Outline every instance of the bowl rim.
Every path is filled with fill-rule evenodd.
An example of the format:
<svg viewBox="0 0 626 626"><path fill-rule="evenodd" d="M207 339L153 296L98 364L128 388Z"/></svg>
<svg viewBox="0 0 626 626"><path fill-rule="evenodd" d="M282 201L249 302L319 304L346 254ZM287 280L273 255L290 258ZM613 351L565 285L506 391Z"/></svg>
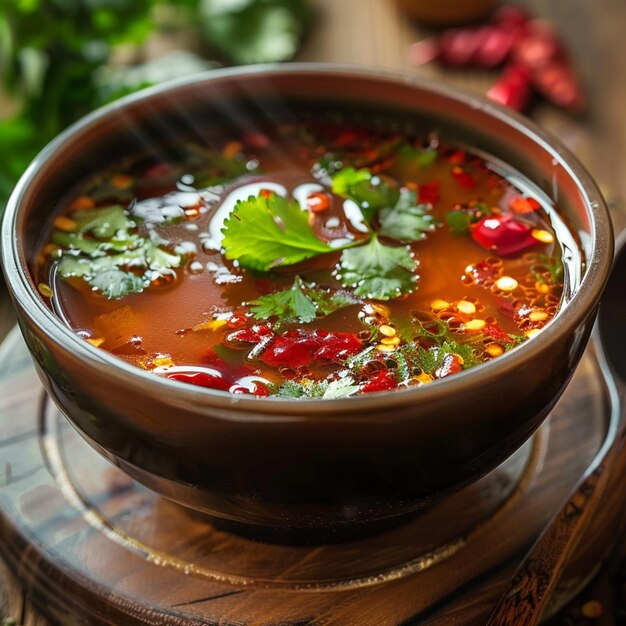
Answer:
<svg viewBox="0 0 626 626"><path fill-rule="evenodd" d="M348 64L300 63L269 64L212 70L173 80L131 94L97 109L75 122L45 146L32 161L19 180L9 199L2 223L0 243L2 264L7 283L16 302L33 323L63 350L69 350L95 368L107 367L107 375L128 382L128 378L144 385L142 393L168 394L168 402L194 405L199 408L235 409L254 414L309 417L382 410L410 403L430 403L446 392L460 393L487 382L498 372L504 373L518 368L534 354L546 350L559 341L563 334L573 333L598 301L609 274L613 255L613 235L608 209L598 186L576 156L555 137L524 116L487 99L432 80L408 73ZM22 199L29 185L38 175L41 166L61 151L74 135L115 115L128 106L170 92L223 79L296 74L343 76L348 79L366 78L427 90L464 106L480 110L524 135L553 157L578 187L589 215L591 252L581 283L571 299L537 337L500 356L495 363L487 362L423 386L336 399L260 397L241 395L196 386L154 375L86 342L60 320L44 302L34 286L26 260L18 248L19 238L16 228Z"/></svg>

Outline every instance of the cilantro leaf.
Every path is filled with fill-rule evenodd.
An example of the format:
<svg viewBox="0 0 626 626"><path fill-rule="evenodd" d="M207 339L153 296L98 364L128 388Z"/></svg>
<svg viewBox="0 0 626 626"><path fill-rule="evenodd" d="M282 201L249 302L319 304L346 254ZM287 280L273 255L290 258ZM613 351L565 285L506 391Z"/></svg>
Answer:
<svg viewBox="0 0 626 626"><path fill-rule="evenodd" d="M98 272L88 279L88 283L95 289L99 291L109 299L118 299L132 293L138 293L144 290L148 286L150 281L144 276L140 276L117 269L109 269Z"/></svg>
<svg viewBox="0 0 626 626"><path fill-rule="evenodd" d="M277 317L276 328L289 321L296 320L303 324L313 321L316 317L317 309L313 301L303 292L304 282L298 276L290 288L282 291L262 296L248 304L253 304L251 311L257 319L266 319L272 317Z"/></svg>
<svg viewBox="0 0 626 626"><path fill-rule="evenodd" d="M338 291L333 294L318 288L307 285L297 276L292 286L288 289L262 296L248 304L252 305L251 310L257 320L263 320L273 317L277 317L275 328L279 328L283 324L297 320L301 323L308 323L316 319L318 312L327 315L339 309L357 303L358 299L345 292Z"/></svg>
<svg viewBox="0 0 626 626"><path fill-rule="evenodd" d="M359 207L366 221L370 223L378 211L386 207L392 207L398 202L400 193L396 185L389 180L379 176L375 176L367 169L361 169L357 170L351 167L347 167L340 170L331 176L333 193L353 200Z"/></svg>
<svg viewBox="0 0 626 626"><path fill-rule="evenodd" d="M380 243L376 235L373 235L369 244L344 250L340 260L340 277L342 284L346 287L353 288L356 295L379 300L385 300L413 292L416 288L417 276L414 272L417 267L417 263L406 247L391 247Z"/></svg>
<svg viewBox="0 0 626 626"><path fill-rule="evenodd" d="M416 204L416 192L406 189L402 189L397 203L392 207L385 207L379 211L380 228L379 233L384 236L392 238L402 242L414 242L425 238L425 232L435 229L436 222L432 216L427 213L427 204Z"/></svg>
<svg viewBox="0 0 626 626"><path fill-rule="evenodd" d="M469 232L471 221L471 215L465 211L459 210L451 210L446 213L445 220L452 235L463 235Z"/></svg>
<svg viewBox="0 0 626 626"><path fill-rule="evenodd" d="M359 391L359 386L354 384L354 381L349 377L345 377L333 381L328 384L321 397L325 399L334 399L346 397L354 394Z"/></svg>
<svg viewBox="0 0 626 626"><path fill-rule="evenodd" d="M308 212L302 210L297 201L286 199L276 194L265 197L261 195L251 196L247 200L238 202L233 211L224 223L222 245L227 259L238 261L241 266L255 270L266 271L274 267L294 264L318 255L333 251L329 245L316 237L308 222Z"/></svg>
<svg viewBox="0 0 626 626"><path fill-rule="evenodd" d="M90 234L100 239L107 239L112 238L119 230L127 230L136 226L135 222L128 218L121 206L117 205L112 206L80 211L72 214L72 218L77 224L77 232L82 235L86 234Z"/></svg>
<svg viewBox="0 0 626 626"><path fill-rule="evenodd" d="M358 392L359 387L350 376L346 376L337 380L330 382L324 380L320 381L316 381L309 379L304 379L298 382L294 381L287 381L280 385L276 393L279 397L288 398L316 398L333 399L347 397Z"/></svg>

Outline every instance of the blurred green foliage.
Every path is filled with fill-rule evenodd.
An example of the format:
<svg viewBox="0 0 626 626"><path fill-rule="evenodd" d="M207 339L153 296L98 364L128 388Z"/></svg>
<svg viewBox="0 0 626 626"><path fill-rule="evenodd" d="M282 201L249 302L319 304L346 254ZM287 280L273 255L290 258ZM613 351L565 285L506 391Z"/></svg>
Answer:
<svg viewBox="0 0 626 626"><path fill-rule="evenodd" d="M214 65L190 53L164 59L159 69L158 62L151 61L143 67L124 69L107 67L114 48L121 44L140 45L161 25L156 18L157 10L165 8L190 30L198 30L206 45L205 53L224 63L250 63L283 61L294 56L310 16L308 0L0 0L0 76L5 91L15 103L17 112L7 119L0 119L0 212L16 181L39 150L65 127L100 104L161 80L205 69Z"/></svg>

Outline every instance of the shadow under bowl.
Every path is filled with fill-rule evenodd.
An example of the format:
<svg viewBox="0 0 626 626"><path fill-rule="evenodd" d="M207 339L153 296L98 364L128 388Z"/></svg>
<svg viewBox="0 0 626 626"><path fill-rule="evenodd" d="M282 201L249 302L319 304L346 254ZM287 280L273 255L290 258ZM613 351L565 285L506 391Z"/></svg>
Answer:
<svg viewBox="0 0 626 626"><path fill-rule="evenodd" d="M215 71L128 97L79 121L42 151L25 173L10 200L2 227L2 262L23 333L45 388L74 426L102 454L140 482L174 500L259 537L326 540L375 529L410 514L448 492L476 480L507 458L534 432L559 398L585 347L612 261L613 239L607 210L597 187L576 159L558 141L521 117L487 101L411 77L349 68L305 65ZM436 128L443 136L485 151L521 172L554 200L581 243L581 279L552 323L535 339L491 362L420 388L335 400L291 400L235 396L156 377L88 344L55 317L38 293L30 269L55 208L74 183L130 154L153 151L182 136L202 141L216 125L231 127L237 132L253 129L260 119L266 126L297 118L300 112L335 109L413 123L426 133Z"/></svg>

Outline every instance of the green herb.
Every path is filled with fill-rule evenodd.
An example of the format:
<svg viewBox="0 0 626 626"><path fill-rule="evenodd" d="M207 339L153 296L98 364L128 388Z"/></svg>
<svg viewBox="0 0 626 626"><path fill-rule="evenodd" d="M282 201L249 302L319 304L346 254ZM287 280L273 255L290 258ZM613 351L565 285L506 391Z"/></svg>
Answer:
<svg viewBox="0 0 626 626"><path fill-rule="evenodd" d="M551 284L559 284L563 282L564 274L563 264L561 259L543 254L535 254L536 262L533 264L530 269L536 281L542 284L550 283Z"/></svg>
<svg viewBox="0 0 626 626"><path fill-rule="evenodd" d="M434 229L437 221L427 211L427 204L416 204L416 195L414 191L402 189L398 200L394 207L383 207L379 212L379 217L380 226L379 233L384 236L392 238L402 242L414 242L425 238L425 233Z"/></svg>
<svg viewBox="0 0 626 626"><path fill-rule="evenodd" d="M110 299L117 299L132 293L139 293L149 285L152 273L180 266L183 256L167 251L160 247L161 241L156 242L149 238L142 237L130 231L136 228L136 223L126 215L120 206L113 206L78 212L71 216L76 224L74 232L54 231L52 239L55 243L65 248L56 266L56 272L63 279L82 278L95 289Z"/></svg>
<svg viewBox="0 0 626 626"><path fill-rule="evenodd" d="M297 320L303 324L313 321L316 317L317 310L313 301L302 291L305 286L300 278L297 276L292 286L288 289L278 292L262 296L251 302L251 311L257 319L266 319L277 316L276 329L284 323Z"/></svg>
<svg viewBox="0 0 626 626"><path fill-rule="evenodd" d="M200 13L204 32L210 44L228 60L238 64L277 62L291 58L295 53L306 24L310 16L308 4L305 0L210 0L200 0Z"/></svg>
<svg viewBox="0 0 626 626"><path fill-rule="evenodd" d="M417 264L407 247L391 247L380 243L376 235L372 235L369 244L344 250L340 262L340 277L342 284L346 287L352 288L357 296L381 300L386 300L415 291L417 280L416 270Z"/></svg>
<svg viewBox="0 0 626 626"><path fill-rule="evenodd" d="M296 398L314 398L335 399L349 396L358 392L359 387L351 377L345 376L329 383L327 380L320 381L316 381L309 379L304 379L301 381L287 381L281 384L275 393L280 397L293 399Z"/></svg>
<svg viewBox="0 0 626 626"><path fill-rule="evenodd" d="M471 217L469 213L461 210L451 210L446 213L445 219L451 234L456 236L468 234L471 223Z"/></svg>
<svg viewBox="0 0 626 626"><path fill-rule="evenodd" d="M308 222L308 212L302 210L297 201L286 199L276 194L265 197L261 195L249 197L247 201L239 201L224 224L222 245L227 259L238 261L241 266L254 270L267 271L274 267L294 264L309 258L332 251L330 246L316 237Z"/></svg>
<svg viewBox="0 0 626 626"><path fill-rule="evenodd" d="M286 323L294 322L307 323L316 319L318 312L324 315L329 314L339 309L357 303L357 299L343 292L337 292L333 294L305 284L300 277L296 277L295 281L289 289L262 296L248 304L253 305L250 310L258 320L265 320L272 317L277 317L274 326L276 330Z"/></svg>
<svg viewBox="0 0 626 626"><path fill-rule="evenodd" d="M367 169L361 169L357 170L351 167L347 167L338 171L331 176L333 193L352 200L358 205L367 223L371 223L378 212L382 209L395 206L399 199L400 193L397 185L393 182L380 176L375 176Z"/></svg>
<svg viewBox="0 0 626 626"><path fill-rule="evenodd" d="M418 149L408 144L404 144L398 148L397 155L399 160L404 164L410 166L414 165L420 168L424 168L435 162L438 156L437 150L433 148Z"/></svg>

